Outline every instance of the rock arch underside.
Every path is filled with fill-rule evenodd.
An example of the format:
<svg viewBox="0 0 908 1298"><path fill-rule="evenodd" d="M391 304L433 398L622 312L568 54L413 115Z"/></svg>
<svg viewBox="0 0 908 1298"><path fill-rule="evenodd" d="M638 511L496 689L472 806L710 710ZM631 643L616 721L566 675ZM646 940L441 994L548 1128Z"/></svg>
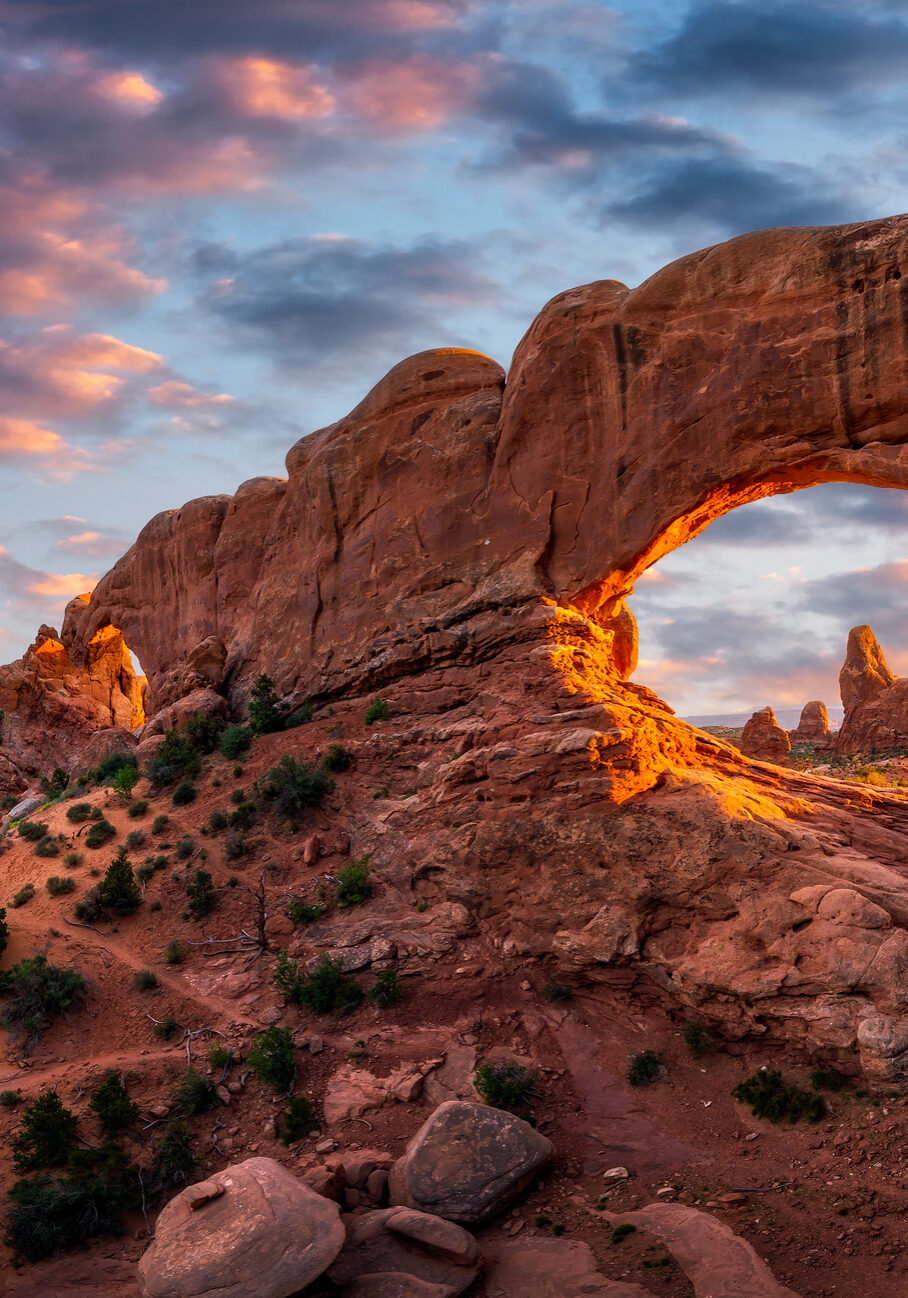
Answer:
<svg viewBox="0 0 908 1298"><path fill-rule="evenodd" d="M386 819L374 862L418 858L445 899L464 903L504 948L557 963L580 977L695 1009L726 1035L805 1044L846 1068L893 1082L908 1079L908 803L902 794L852 786L761 763L680 721L651 691L628 680L636 663L635 628L626 600L639 573L725 512L748 501L829 481L908 487L908 216L854 226L764 231L680 259L632 290L610 279L569 290L547 304L517 349L509 374L478 352L428 351L399 363L349 415L290 449L286 479L253 478L231 496L204 497L154 518L91 595L71 602L58 637L49 627L23 661L0 670L8 780L23 779L50 755L28 749L28 720L15 689L33 701L40 644L52 640L71 667L41 706L72 755L87 732L136 719L141 693L125 665L127 643L148 673L145 736L211 707L241 718L254 675L266 669L289 704L336 705L380 691L391 702L395 725L367 742L384 746L413 777L414 796ZM86 717L82 682L99 632L119 691Z"/></svg>

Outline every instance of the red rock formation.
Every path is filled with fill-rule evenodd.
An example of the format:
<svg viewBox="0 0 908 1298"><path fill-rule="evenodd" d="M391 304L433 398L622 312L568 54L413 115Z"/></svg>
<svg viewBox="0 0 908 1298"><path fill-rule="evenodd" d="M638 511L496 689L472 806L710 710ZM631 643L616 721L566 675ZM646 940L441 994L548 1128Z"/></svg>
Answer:
<svg viewBox="0 0 908 1298"><path fill-rule="evenodd" d="M790 732L790 739L792 744L800 743L825 744L830 737L828 714L825 704L818 699L805 704L800 716L797 728Z"/></svg>
<svg viewBox="0 0 908 1298"><path fill-rule="evenodd" d="M908 678L897 678L888 667L882 650L869 626L861 625L852 629L848 638L846 656L839 678L844 714L843 723L836 738L836 753L849 754L868 753L873 750L908 746Z"/></svg>
<svg viewBox="0 0 908 1298"><path fill-rule="evenodd" d="M791 744L788 733L779 726L773 710L769 705L755 712L744 726L740 745L742 753L763 761L776 762L783 762L790 756Z"/></svg>

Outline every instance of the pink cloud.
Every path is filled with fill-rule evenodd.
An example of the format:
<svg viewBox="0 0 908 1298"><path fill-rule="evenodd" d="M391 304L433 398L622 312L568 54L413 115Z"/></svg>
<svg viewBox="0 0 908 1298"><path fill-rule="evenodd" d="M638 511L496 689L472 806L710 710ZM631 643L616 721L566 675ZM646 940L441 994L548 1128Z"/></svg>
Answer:
<svg viewBox="0 0 908 1298"><path fill-rule="evenodd" d="M51 326L30 337L14 343L0 339L0 387L6 391L5 403L21 419L43 419L82 414L102 407L118 398L131 378L161 370L165 364L158 354L106 334L94 333L80 334L68 326Z"/></svg>
<svg viewBox="0 0 908 1298"><path fill-rule="evenodd" d="M268 117L291 121L330 117L335 109L335 96L320 82L318 71L313 64L297 64L251 55L238 58L211 61L209 75L221 88L241 113L256 117Z"/></svg>
<svg viewBox="0 0 908 1298"><path fill-rule="evenodd" d="M59 434L31 420L4 416L0 416L0 462L37 463L47 476L66 479L76 472L95 471L95 465L89 453L66 442Z"/></svg>
<svg viewBox="0 0 908 1298"><path fill-rule="evenodd" d="M480 87L480 69L474 63L452 62L424 55L415 55L407 60L373 60L363 65L350 75L344 87L344 102L347 107L374 127L391 132L407 132L433 129L450 117L466 109L475 97Z"/></svg>
<svg viewBox="0 0 908 1298"><path fill-rule="evenodd" d="M176 380L169 380L148 391L148 399L151 404L168 409L194 409L234 402L235 398L227 394L211 394L200 391L188 383Z"/></svg>

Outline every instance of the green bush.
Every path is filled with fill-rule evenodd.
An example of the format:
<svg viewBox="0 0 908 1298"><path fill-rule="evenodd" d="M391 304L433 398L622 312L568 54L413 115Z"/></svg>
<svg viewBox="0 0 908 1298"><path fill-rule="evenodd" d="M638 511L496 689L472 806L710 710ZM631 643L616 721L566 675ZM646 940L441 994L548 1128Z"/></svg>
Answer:
<svg viewBox="0 0 908 1298"><path fill-rule="evenodd" d="M175 1096L177 1104L190 1115L206 1113L217 1107L220 1103L215 1084L211 1081L202 1077L195 1069L188 1068L184 1073Z"/></svg>
<svg viewBox="0 0 908 1298"><path fill-rule="evenodd" d="M159 985L159 981L155 973L149 969L143 969L136 972L133 979L133 984L136 990L144 991L156 989Z"/></svg>
<svg viewBox="0 0 908 1298"><path fill-rule="evenodd" d="M186 886L186 894L189 899L189 911L195 919L200 919L207 915L216 906L217 898L211 874L200 868L195 871L194 879Z"/></svg>
<svg viewBox="0 0 908 1298"><path fill-rule="evenodd" d="M216 1070L222 1070L225 1074L234 1063L232 1050L228 1047L220 1043L215 1043L208 1049L208 1059L211 1067Z"/></svg>
<svg viewBox="0 0 908 1298"><path fill-rule="evenodd" d="M136 765L125 765L116 772L113 781L114 790L125 800L129 798L139 778L139 773Z"/></svg>
<svg viewBox="0 0 908 1298"><path fill-rule="evenodd" d="M287 1108L282 1117L279 1134L282 1141L286 1146L306 1137L315 1124L312 1106L307 1097L294 1097L289 1100Z"/></svg>
<svg viewBox="0 0 908 1298"><path fill-rule="evenodd" d="M795 1123L803 1117L812 1122L820 1121L828 1110L822 1096L792 1085L785 1084L779 1070L761 1069L732 1089L733 1098L749 1105L756 1117L764 1117L774 1122L788 1121Z"/></svg>
<svg viewBox="0 0 908 1298"><path fill-rule="evenodd" d="M43 838L47 835L49 827L47 823L24 820L18 822L18 830L20 837L27 841L31 841L36 842Z"/></svg>
<svg viewBox="0 0 908 1298"><path fill-rule="evenodd" d="M227 828L229 822L227 814L222 810L219 809L212 812L208 821L208 827L213 832L217 832Z"/></svg>
<svg viewBox="0 0 908 1298"><path fill-rule="evenodd" d="M693 1019L684 1024L682 1031L683 1038L694 1057L698 1059L710 1052L715 1046L714 1039L705 1024L701 1020Z"/></svg>
<svg viewBox="0 0 908 1298"><path fill-rule="evenodd" d="M63 856L63 863L66 868L73 869L81 865L83 858L82 854L75 851L70 851Z"/></svg>
<svg viewBox="0 0 908 1298"><path fill-rule="evenodd" d="M298 709L286 718L284 724L285 729L295 728L301 725L310 723L314 715L314 709L311 702L306 702Z"/></svg>
<svg viewBox="0 0 908 1298"><path fill-rule="evenodd" d="M134 913L142 902L142 892L136 880L132 866L124 848L121 847L109 866L99 887L99 898L101 905L114 911L117 915L124 916Z"/></svg>
<svg viewBox="0 0 908 1298"><path fill-rule="evenodd" d="M4 953L8 945L9 937L9 927L6 921L6 909L0 906L0 957Z"/></svg>
<svg viewBox="0 0 908 1298"><path fill-rule="evenodd" d="M157 788L163 788L182 777L190 779L198 775L201 769L200 757L188 736L178 734L175 730L168 730L165 734L163 742L146 768L146 774L153 785Z"/></svg>
<svg viewBox="0 0 908 1298"><path fill-rule="evenodd" d="M838 1091L844 1088L848 1083L847 1078L835 1069L823 1066L815 1069L811 1073L811 1087L816 1091L824 1090L833 1091Z"/></svg>
<svg viewBox="0 0 908 1298"><path fill-rule="evenodd" d="M172 798L174 805L181 806L191 804L196 798L197 794L195 786L190 780L186 779L181 782L176 788L173 793Z"/></svg>
<svg viewBox="0 0 908 1298"><path fill-rule="evenodd" d="M283 718L277 706L278 701L274 683L265 673L260 673L253 683L250 695L249 710L250 727L253 733L258 735L283 730Z"/></svg>
<svg viewBox="0 0 908 1298"><path fill-rule="evenodd" d="M293 1085L296 1074L296 1067L291 1030L287 1027L279 1027L275 1023L258 1036L246 1056L246 1062L263 1082L280 1092L288 1092Z"/></svg>
<svg viewBox="0 0 908 1298"><path fill-rule="evenodd" d="M169 816L165 813L160 813L154 818L151 831L154 835L158 836L166 832L169 825Z"/></svg>
<svg viewBox="0 0 908 1298"><path fill-rule="evenodd" d="M285 753L278 764L266 773L262 790L265 797L272 802L280 815L289 818L300 818L307 809L318 806L325 795L334 789L334 780L319 767L301 760L297 762L289 753Z"/></svg>
<svg viewBox="0 0 908 1298"><path fill-rule="evenodd" d="M46 882L46 889L49 895L53 897L73 892L76 886L75 881L71 876L50 876Z"/></svg>
<svg viewBox="0 0 908 1298"><path fill-rule="evenodd" d="M356 861L347 862L338 872L337 881L337 903L343 908L348 908L366 901L373 894L373 885L369 877L369 858L368 854Z"/></svg>
<svg viewBox="0 0 908 1298"><path fill-rule="evenodd" d="M613 1245L618 1245L628 1236L636 1232L636 1226L631 1223L622 1223L614 1228L610 1236L610 1243Z"/></svg>
<svg viewBox="0 0 908 1298"><path fill-rule="evenodd" d="M152 1198L161 1198L168 1190L181 1183L187 1183L196 1163L191 1147L191 1132L187 1124L180 1118L169 1122L165 1128L161 1142L149 1166L143 1175L147 1190Z"/></svg>
<svg viewBox="0 0 908 1298"><path fill-rule="evenodd" d="M648 1049L634 1054L631 1058L627 1076L628 1082L633 1086L637 1087L649 1085L656 1081L662 1071L662 1062L660 1053Z"/></svg>
<svg viewBox="0 0 908 1298"><path fill-rule="evenodd" d="M135 768L135 757L122 753L113 753L102 759L95 771L96 784L109 785L114 782L117 775L120 771L130 767Z"/></svg>
<svg viewBox="0 0 908 1298"><path fill-rule="evenodd" d="M352 754L342 743L332 743L321 761L324 769L333 773L343 772L350 768L352 761Z"/></svg>
<svg viewBox="0 0 908 1298"><path fill-rule="evenodd" d="M92 1091L89 1101L89 1108L94 1112L106 1134L113 1136L134 1125L139 1117L139 1106L130 1099L125 1085L115 1070L107 1070L104 1081Z"/></svg>
<svg viewBox="0 0 908 1298"><path fill-rule="evenodd" d="M396 1004L402 999L403 991L395 970L389 968L382 971L376 983L368 993L368 1000L381 1008L388 1008Z"/></svg>
<svg viewBox="0 0 908 1298"><path fill-rule="evenodd" d="M176 1019L173 1015L168 1015L162 1020L154 1024L153 1031L155 1035L166 1040L170 1039L176 1031L179 1025Z"/></svg>
<svg viewBox="0 0 908 1298"><path fill-rule="evenodd" d="M317 922L324 915L326 907L320 903L308 903L299 898L292 898L288 904L287 913L292 922L297 925L307 925Z"/></svg>
<svg viewBox="0 0 908 1298"><path fill-rule="evenodd" d="M390 717L390 709L386 700L376 697L370 703L367 708L365 715L365 723L368 727L378 721L385 720Z"/></svg>
<svg viewBox="0 0 908 1298"><path fill-rule="evenodd" d="M246 727L239 725L230 725L223 733L220 740L220 753L230 760L236 761L249 748L252 737L250 730Z"/></svg>
<svg viewBox="0 0 908 1298"><path fill-rule="evenodd" d="M91 826L85 840L86 846L93 849L99 848L116 836L117 831L112 824L102 817Z"/></svg>
<svg viewBox="0 0 908 1298"><path fill-rule="evenodd" d="M240 831L248 829L252 826L255 818L256 808L252 802L246 801L240 803L230 815L229 823L231 828Z"/></svg>
<svg viewBox="0 0 908 1298"><path fill-rule="evenodd" d="M35 889L33 884L27 883L15 893L10 902L11 907L18 908L25 904L35 896Z"/></svg>
<svg viewBox="0 0 908 1298"><path fill-rule="evenodd" d="M189 718L184 729L185 736L198 754L208 754L214 752L218 745L227 723L224 718L218 714L205 714L199 713Z"/></svg>
<svg viewBox="0 0 908 1298"><path fill-rule="evenodd" d="M182 963L188 950L186 943L178 939L172 939L168 944L165 950L165 960L168 965L177 965Z"/></svg>
<svg viewBox="0 0 908 1298"><path fill-rule="evenodd" d="M139 799L132 802L127 809L127 815L131 818L139 818L147 813L149 804L147 800Z"/></svg>
<svg viewBox="0 0 908 1298"><path fill-rule="evenodd" d="M85 981L76 971L52 965L43 954L24 958L10 969L0 973L0 997L7 999L6 1011L0 1020L13 1036L24 1034L27 1052L39 1041L42 1030L50 1020L63 1014L84 998Z"/></svg>
<svg viewBox="0 0 908 1298"><path fill-rule="evenodd" d="M243 803L246 799L245 789L238 788L231 791L230 796L230 801L235 805Z"/></svg>
<svg viewBox="0 0 908 1298"><path fill-rule="evenodd" d="M15 1107L20 1101L20 1096L18 1092L13 1090L7 1089L0 1092L0 1106L7 1108Z"/></svg>
<svg viewBox="0 0 908 1298"><path fill-rule="evenodd" d="M356 980L343 972L341 962L324 955L308 973L303 973L285 950L278 953L273 979L289 1003L304 1005L316 1014L343 1013L353 1008L362 1000L362 991Z"/></svg>
<svg viewBox="0 0 908 1298"><path fill-rule="evenodd" d="M477 1090L485 1103L491 1106L512 1112L527 1106L530 1097L534 1092L538 1074L529 1072L517 1063L495 1065L483 1062L476 1070L474 1081Z"/></svg>
<svg viewBox="0 0 908 1298"><path fill-rule="evenodd" d="M224 843L225 860L234 860L250 853L254 850L253 844L248 842L239 831L231 831L226 837Z"/></svg>
<svg viewBox="0 0 908 1298"><path fill-rule="evenodd" d="M143 830L137 829L129 832L124 843L129 850L137 850L145 845L146 841L146 835Z"/></svg>
<svg viewBox="0 0 908 1298"><path fill-rule="evenodd" d="M64 1106L55 1090L48 1090L26 1106L20 1125L12 1139L13 1163L16 1170L22 1172L65 1165L74 1144L78 1118Z"/></svg>
<svg viewBox="0 0 908 1298"><path fill-rule="evenodd" d="M34 854L39 857L55 857L59 855L60 851L59 844L48 835L37 842L34 849Z"/></svg>
<svg viewBox="0 0 908 1298"><path fill-rule="evenodd" d="M66 815L68 820L73 823L80 823L89 819L93 808L91 803L82 801L74 804L67 809Z"/></svg>
<svg viewBox="0 0 908 1298"><path fill-rule="evenodd" d="M112 1144L99 1149L72 1151L65 1175L17 1181L10 1190L7 1220L9 1241L16 1254L31 1261L53 1256L64 1250L82 1245L90 1238L108 1234L117 1236L123 1232L123 1214L139 1207L138 1179L135 1170L121 1151Z"/></svg>
<svg viewBox="0 0 908 1298"><path fill-rule="evenodd" d="M108 918L100 899L100 883L87 890L74 907L74 913L78 920L91 923L93 920ZM92 875L99 872L92 871Z"/></svg>
<svg viewBox="0 0 908 1298"><path fill-rule="evenodd" d="M147 884L153 876L154 872L154 867L149 860L135 868L135 875L138 882L143 885Z"/></svg>
<svg viewBox="0 0 908 1298"><path fill-rule="evenodd" d="M195 849L195 843L190 834L183 834L177 841L174 848L174 854L178 860L187 860L192 856Z"/></svg>

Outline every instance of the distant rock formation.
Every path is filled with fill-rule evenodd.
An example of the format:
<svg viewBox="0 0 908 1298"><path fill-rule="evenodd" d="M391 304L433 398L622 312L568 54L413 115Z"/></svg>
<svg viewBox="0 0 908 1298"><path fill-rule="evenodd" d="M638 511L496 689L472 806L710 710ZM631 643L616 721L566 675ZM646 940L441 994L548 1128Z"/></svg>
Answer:
<svg viewBox="0 0 908 1298"><path fill-rule="evenodd" d="M882 650L871 628L865 624L853 628L849 634L845 660L839 676L840 689L844 712L843 723L836 738L835 751L841 754L867 753L872 750L908 746L908 678L897 678L889 667Z"/></svg>
<svg viewBox="0 0 908 1298"><path fill-rule="evenodd" d="M787 760L791 751L791 744L788 733L778 723L772 707L766 706L753 714L744 727L740 744L741 750L746 755L760 760L778 763Z"/></svg>
<svg viewBox="0 0 908 1298"><path fill-rule="evenodd" d="M824 703L819 700L814 700L805 704L800 716L798 726L790 732L790 740L792 744L805 743L826 743L830 737L829 721L827 709Z"/></svg>

